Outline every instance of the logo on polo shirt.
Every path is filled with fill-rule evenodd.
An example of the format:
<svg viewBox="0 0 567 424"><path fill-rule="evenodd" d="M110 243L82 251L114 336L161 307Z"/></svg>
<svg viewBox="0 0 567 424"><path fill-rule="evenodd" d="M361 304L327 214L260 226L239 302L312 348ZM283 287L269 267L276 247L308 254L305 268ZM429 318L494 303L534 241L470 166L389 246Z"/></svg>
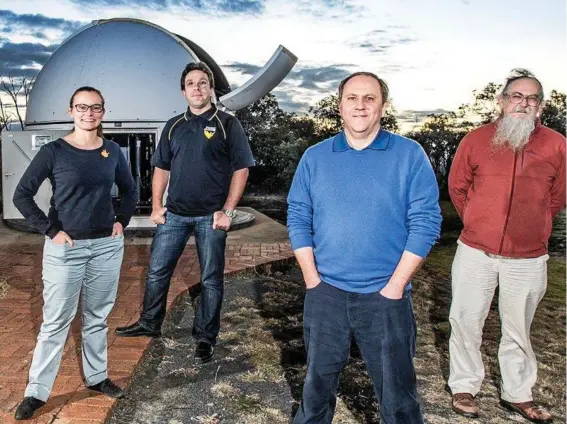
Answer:
<svg viewBox="0 0 567 424"><path fill-rule="evenodd" d="M206 128L205 126L204 133L205 137L208 139L212 138L216 131L216 127L207 126Z"/></svg>

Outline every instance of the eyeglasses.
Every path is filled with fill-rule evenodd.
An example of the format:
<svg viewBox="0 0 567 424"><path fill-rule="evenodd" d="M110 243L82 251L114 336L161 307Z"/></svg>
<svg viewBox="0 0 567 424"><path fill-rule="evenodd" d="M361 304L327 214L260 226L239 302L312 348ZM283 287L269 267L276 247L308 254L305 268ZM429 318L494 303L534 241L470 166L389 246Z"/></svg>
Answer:
<svg viewBox="0 0 567 424"><path fill-rule="evenodd" d="M87 105L85 104L75 104L74 106L77 112L82 112L80 113L86 112L90 109L91 109L93 113L101 113L104 109L104 105L100 104Z"/></svg>
<svg viewBox="0 0 567 424"><path fill-rule="evenodd" d="M538 106L541 102L542 100L539 96L535 95L525 96L520 93L514 93L510 94L504 94L510 101L510 102L514 104L518 104L523 103L524 99L526 99L528 105L533 107Z"/></svg>

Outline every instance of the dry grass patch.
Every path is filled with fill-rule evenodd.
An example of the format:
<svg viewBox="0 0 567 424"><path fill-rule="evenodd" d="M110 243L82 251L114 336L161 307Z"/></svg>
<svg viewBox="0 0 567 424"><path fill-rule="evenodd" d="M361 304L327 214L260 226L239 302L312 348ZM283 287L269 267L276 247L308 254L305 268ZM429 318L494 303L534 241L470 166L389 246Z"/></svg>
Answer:
<svg viewBox="0 0 567 424"><path fill-rule="evenodd" d="M9 288L8 281L5 277L0 276L0 300L2 300L5 296L7 293Z"/></svg>
<svg viewBox="0 0 567 424"><path fill-rule="evenodd" d="M234 399L232 404L238 412L251 413L256 413L263 409L262 398L257 394L241 394Z"/></svg>
<svg viewBox="0 0 567 424"><path fill-rule="evenodd" d="M199 372L194 368L182 368L171 371L167 376L170 377L183 377L187 378L196 376Z"/></svg>
<svg viewBox="0 0 567 424"><path fill-rule="evenodd" d="M236 341L242 336L236 331L224 331L224 329L221 329L221 331L219 334L218 338L219 340L227 343L231 343Z"/></svg>
<svg viewBox="0 0 567 424"><path fill-rule="evenodd" d="M255 306L255 302L251 299L244 297L240 296L231 301L236 306L248 308L252 308Z"/></svg>
<svg viewBox="0 0 567 424"><path fill-rule="evenodd" d="M337 401L335 413L332 423L335 424L359 424L361 421L355 418L353 414L349 410L342 399L338 398L337 397Z"/></svg>
<svg viewBox="0 0 567 424"><path fill-rule="evenodd" d="M226 313L223 318L223 328L229 330L220 334L221 340L229 342L231 351L247 355L255 370L241 375L241 381L250 382L268 381L275 382L282 381L284 374L280 364L281 349L270 331L266 329L267 324L260 314L259 310L253 307L254 303L245 302L246 298L240 298L239 305L244 305L236 310Z"/></svg>
<svg viewBox="0 0 567 424"><path fill-rule="evenodd" d="M243 324L248 325L252 321L256 321L260 319L259 314L259 310L251 307L242 307L237 310L228 312L224 314L223 319L225 326L238 326Z"/></svg>
<svg viewBox="0 0 567 424"><path fill-rule="evenodd" d="M262 411L257 413L240 415L237 422L241 423L252 424L289 424L289 417L287 417L279 410L272 408L263 408Z"/></svg>
<svg viewBox="0 0 567 424"><path fill-rule="evenodd" d="M206 416L202 416L192 417L191 420L192 423L201 424L219 424L221 423L221 419L220 415L216 414L212 414L214 415Z"/></svg>
<svg viewBox="0 0 567 424"><path fill-rule="evenodd" d="M242 346L242 351L248 355L257 372L248 373L243 376L248 381L268 381L277 382L282 381L284 373L280 364L281 352L279 344L274 339L272 333L258 326L254 326L249 328L245 335Z"/></svg>
<svg viewBox="0 0 567 424"><path fill-rule="evenodd" d="M220 398L230 398L241 395L241 391L237 388L225 382L221 382L216 384L211 387L211 391L214 396Z"/></svg>

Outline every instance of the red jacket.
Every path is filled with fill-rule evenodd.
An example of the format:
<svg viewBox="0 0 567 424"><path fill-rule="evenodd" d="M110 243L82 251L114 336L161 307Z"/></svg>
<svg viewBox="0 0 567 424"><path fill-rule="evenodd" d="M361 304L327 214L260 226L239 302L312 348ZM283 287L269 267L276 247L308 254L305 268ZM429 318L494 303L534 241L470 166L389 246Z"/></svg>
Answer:
<svg viewBox="0 0 567 424"><path fill-rule="evenodd" d="M564 136L538 123L527 145L516 153L508 148L493 149L491 142L496 129L494 123L483 126L469 133L461 142L454 158L449 177L449 194L464 224L460 240L470 246L492 254L518 258L532 258L546 254L553 218L566 205L566 140Z"/></svg>

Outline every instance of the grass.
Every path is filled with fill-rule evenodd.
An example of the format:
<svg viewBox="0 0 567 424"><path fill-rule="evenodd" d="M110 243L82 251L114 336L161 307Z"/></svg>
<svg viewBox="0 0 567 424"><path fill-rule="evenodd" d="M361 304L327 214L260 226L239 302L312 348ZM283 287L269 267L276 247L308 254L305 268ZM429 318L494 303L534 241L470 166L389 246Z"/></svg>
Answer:
<svg viewBox="0 0 567 424"><path fill-rule="evenodd" d="M0 276L0 300L2 300L6 295L8 291L9 287L8 280L4 277Z"/></svg>
<svg viewBox="0 0 567 424"><path fill-rule="evenodd" d="M299 269L295 267L261 281L265 291L256 304L245 298L235 299L240 308L224 316L222 339L234 341L234 349L247 354L254 368L242 377L243 382L260 384L264 381L276 382L283 375L293 395L299 405L305 373L306 358L302 339L303 283ZM469 419L454 414L450 407L450 396L446 389L449 367L448 343L450 332L448 317L451 300L450 273L460 227L459 218L450 202L441 202L444 219L443 235L414 279L414 309L418 326L418 344L415 362L418 385L425 421L432 424L455 423L470 423ZM554 414L557 423L565 421L565 291L566 269L565 258L561 252L551 255L548 265L548 290L538 309L532 328L532 341L539 363L538 381L534 389L534 397ZM341 376L334 424L379 423L379 409L363 362L354 346L348 364ZM486 374L478 399L482 415L475 423L503 424L512 421L523 422L518 416L502 409L498 404L500 375L497 358L500 325L495 298L484 328L482 350ZM253 397L247 392L231 396L234 410L243 413L236 422L256 423L289 422L266 415L266 400ZM555 246L565 245L560 236Z"/></svg>
<svg viewBox="0 0 567 424"><path fill-rule="evenodd" d="M564 307L566 302L565 279L566 271L566 263L564 258L551 257L548 262L548 284L546 296L548 302L558 303L560 306Z"/></svg>
<svg viewBox="0 0 567 424"><path fill-rule="evenodd" d="M188 421L204 424L234 423L239 424L288 424L300 403L306 370L306 357L303 341L303 309L304 287L300 270L296 267L290 267L283 272L274 271L271 277L260 276L251 271L227 282L238 295L226 299L222 315L218 362L207 368L193 368L190 363L178 362L178 355L185 355L194 345L176 330L156 343L153 349L160 364L144 368L150 377L156 368L160 372L156 392L163 386L167 391L176 386L197 389L198 398L205 406ZM460 230L460 220L449 202L441 202L444 219L443 235L414 279L414 310L418 324L417 353L415 361L419 395L426 424L470 424L470 420L453 413L450 406L450 396L446 389L449 367L448 342L451 329L448 320L451 297L450 271ZM565 260L564 255L565 231L556 236L548 266L548 291L538 309L532 328L532 343L538 359L538 382L534 389L534 397L554 414L556 422L565 422ZM353 346L350 359L340 378L337 403L333 424L380 423L379 410L366 369L357 348ZM500 407L498 403L498 392L500 375L497 359L500 326L496 298L485 325L481 350L485 366L486 376L478 398L483 416L473 422L479 424L500 424L525 421ZM181 321L187 307L172 310L172 321ZM131 408L141 408L137 400ZM147 384L140 393L146 393Z"/></svg>

